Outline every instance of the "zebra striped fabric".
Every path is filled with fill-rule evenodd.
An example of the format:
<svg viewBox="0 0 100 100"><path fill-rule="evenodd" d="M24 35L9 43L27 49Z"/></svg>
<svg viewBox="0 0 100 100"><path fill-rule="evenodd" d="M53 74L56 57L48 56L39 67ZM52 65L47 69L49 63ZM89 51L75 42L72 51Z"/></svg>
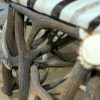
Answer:
<svg viewBox="0 0 100 100"><path fill-rule="evenodd" d="M20 4L24 6L34 10L40 13L42 13L46 15L51 16L58 19L63 21L74 25L80 27L84 29L88 29L89 32L94 31L100 31L100 0L12 0L12 2L15 2Z"/></svg>

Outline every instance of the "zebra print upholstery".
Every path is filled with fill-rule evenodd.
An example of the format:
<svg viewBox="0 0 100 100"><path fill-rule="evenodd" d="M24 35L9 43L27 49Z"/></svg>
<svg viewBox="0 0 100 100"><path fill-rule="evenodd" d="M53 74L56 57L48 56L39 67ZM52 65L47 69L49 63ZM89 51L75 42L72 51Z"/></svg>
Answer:
<svg viewBox="0 0 100 100"><path fill-rule="evenodd" d="M89 32L96 30L96 31L100 31L100 0L13 0L11 1L22 5L38 12L55 18L71 24L82 28L84 29L88 29Z"/></svg>

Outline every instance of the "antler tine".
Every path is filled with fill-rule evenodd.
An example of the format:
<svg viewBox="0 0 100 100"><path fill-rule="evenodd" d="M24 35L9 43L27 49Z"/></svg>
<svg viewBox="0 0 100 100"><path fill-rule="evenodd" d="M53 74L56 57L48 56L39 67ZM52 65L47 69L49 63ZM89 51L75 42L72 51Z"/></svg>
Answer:
<svg viewBox="0 0 100 100"><path fill-rule="evenodd" d="M30 89L29 93L28 100L32 100L35 95L36 98L36 96L40 98L42 99L40 100L53 100L51 96L40 86L39 76L38 67L37 69L38 65L39 64L35 64L31 66L31 72L30 70L31 75L30 73L31 78L29 79L31 79L30 84Z"/></svg>

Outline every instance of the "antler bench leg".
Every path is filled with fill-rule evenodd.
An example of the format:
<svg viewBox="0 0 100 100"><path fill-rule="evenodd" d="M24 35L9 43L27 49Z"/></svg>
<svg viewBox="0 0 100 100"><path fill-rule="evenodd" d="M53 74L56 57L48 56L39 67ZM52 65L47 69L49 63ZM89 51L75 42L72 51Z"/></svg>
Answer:
<svg viewBox="0 0 100 100"><path fill-rule="evenodd" d="M16 45L15 41L14 40L14 12L12 7L10 6L9 5L9 9L8 13L9 11L8 15L7 28L6 33L7 43L8 49L9 47L10 55L11 53L13 57L15 54L16 56L17 52L14 45ZM8 69L3 65L2 71L3 79L3 84L4 86L2 88L2 92L3 92L8 95L11 95L12 94L12 90L14 89L15 82L14 78L12 74L12 71Z"/></svg>
<svg viewBox="0 0 100 100"><path fill-rule="evenodd" d="M77 61L74 67L70 73L68 78L65 82L63 89L64 87L64 89L61 95L59 100L73 100L79 88L79 87L86 77L86 76L88 72L88 71L82 68L81 64Z"/></svg>
<svg viewBox="0 0 100 100"><path fill-rule="evenodd" d="M1 88L2 92L8 95L8 96L12 95L12 91L14 87L14 83L13 79L14 79L12 75L12 71L7 69L7 67L6 69L4 65L2 68L3 84L3 87Z"/></svg>
<svg viewBox="0 0 100 100"><path fill-rule="evenodd" d="M27 51L25 46L24 33L24 16L16 11L15 14L15 34L17 46L19 55L19 59L18 70L19 86L19 100L27 100L28 93L29 91L30 77L29 78L30 74L29 76L30 65L31 63L26 57L27 53L26 55Z"/></svg>

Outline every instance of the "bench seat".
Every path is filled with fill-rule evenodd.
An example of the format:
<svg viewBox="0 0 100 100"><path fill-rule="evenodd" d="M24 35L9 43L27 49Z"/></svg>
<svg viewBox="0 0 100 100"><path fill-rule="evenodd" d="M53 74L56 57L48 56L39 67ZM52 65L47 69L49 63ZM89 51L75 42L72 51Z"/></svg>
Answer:
<svg viewBox="0 0 100 100"><path fill-rule="evenodd" d="M12 0L12 2L14 2L29 8L30 9L31 9L38 12L57 19L62 21L66 23L68 23L87 30L91 32L92 31L100 31L100 0Z"/></svg>

